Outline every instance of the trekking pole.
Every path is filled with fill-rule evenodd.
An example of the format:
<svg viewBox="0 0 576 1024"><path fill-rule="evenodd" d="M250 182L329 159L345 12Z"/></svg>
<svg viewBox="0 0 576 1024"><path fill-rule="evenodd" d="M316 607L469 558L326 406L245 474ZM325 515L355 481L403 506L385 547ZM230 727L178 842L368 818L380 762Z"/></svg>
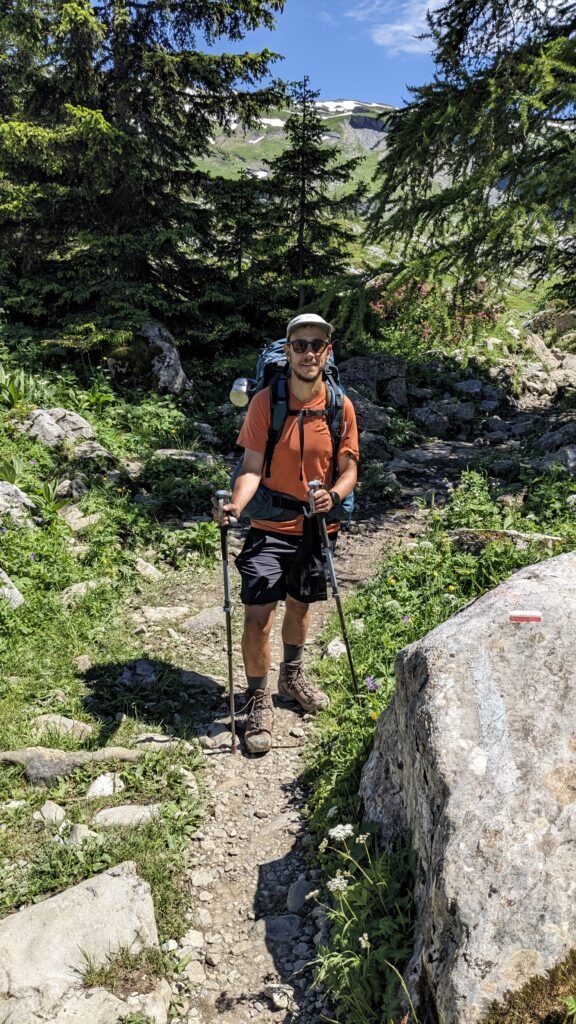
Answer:
<svg viewBox="0 0 576 1024"><path fill-rule="evenodd" d="M326 523L325 515L316 513L318 519L323 547L334 598L337 608L354 688L356 697L360 696L355 668L353 662L350 644L347 632L344 614L338 586ZM316 480L309 483L309 489L312 495L310 503L312 512L315 512L314 505L314 493L324 486L321 482Z"/></svg>
<svg viewBox="0 0 576 1024"><path fill-rule="evenodd" d="M224 584L224 604L223 608L226 618L229 700L231 718L232 754L237 752L234 693L233 656L232 631L232 606L229 571L228 554L228 527L220 523L221 548ZM218 490L215 495L220 513L223 514L223 506L230 501L231 495L227 490Z"/></svg>

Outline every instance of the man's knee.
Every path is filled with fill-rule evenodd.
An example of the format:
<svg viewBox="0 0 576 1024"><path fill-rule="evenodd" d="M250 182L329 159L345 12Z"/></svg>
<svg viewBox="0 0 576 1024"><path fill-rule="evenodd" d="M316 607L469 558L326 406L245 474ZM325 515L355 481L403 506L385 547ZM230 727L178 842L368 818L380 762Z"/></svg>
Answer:
<svg viewBox="0 0 576 1024"><path fill-rule="evenodd" d="M310 603L299 601L289 595L286 598L286 612L295 619L302 621L306 618L310 610Z"/></svg>
<svg viewBox="0 0 576 1024"><path fill-rule="evenodd" d="M271 631L274 620L276 604L272 603L264 605L245 605L245 627L248 632L261 634L263 637L267 637Z"/></svg>

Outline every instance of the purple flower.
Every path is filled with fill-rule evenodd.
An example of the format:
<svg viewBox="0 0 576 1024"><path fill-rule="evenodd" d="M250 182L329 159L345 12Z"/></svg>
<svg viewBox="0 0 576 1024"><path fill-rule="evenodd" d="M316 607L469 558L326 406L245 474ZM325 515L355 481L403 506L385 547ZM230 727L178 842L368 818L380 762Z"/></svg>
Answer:
<svg viewBox="0 0 576 1024"><path fill-rule="evenodd" d="M33 561L36 560L37 556L35 553L30 553L28 557L29 557L29 559Z"/></svg>
<svg viewBox="0 0 576 1024"><path fill-rule="evenodd" d="M33 459L28 460L28 461L30 465L35 465L37 464L37 460Z"/></svg>
<svg viewBox="0 0 576 1024"><path fill-rule="evenodd" d="M365 685L368 692L375 692L379 689L380 685L372 676L367 676L365 679Z"/></svg>
<svg viewBox="0 0 576 1024"><path fill-rule="evenodd" d="M3 534L7 532L7 528L3 527L0 527L0 534Z"/></svg>
<svg viewBox="0 0 576 1024"><path fill-rule="evenodd" d="M409 622L410 620L410 615L409 615L405 614L407 615L402 616L402 621L405 622Z"/></svg>

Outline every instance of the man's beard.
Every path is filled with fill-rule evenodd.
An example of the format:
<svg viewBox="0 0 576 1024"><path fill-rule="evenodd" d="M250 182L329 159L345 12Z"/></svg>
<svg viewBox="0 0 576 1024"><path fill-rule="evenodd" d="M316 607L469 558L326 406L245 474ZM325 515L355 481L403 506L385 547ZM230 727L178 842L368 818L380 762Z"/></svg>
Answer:
<svg viewBox="0 0 576 1024"><path fill-rule="evenodd" d="M291 371L294 376L301 381L305 383L315 383L322 376L323 368L321 367L318 368L318 373L314 377L302 376L296 369L292 367Z"/></svg>

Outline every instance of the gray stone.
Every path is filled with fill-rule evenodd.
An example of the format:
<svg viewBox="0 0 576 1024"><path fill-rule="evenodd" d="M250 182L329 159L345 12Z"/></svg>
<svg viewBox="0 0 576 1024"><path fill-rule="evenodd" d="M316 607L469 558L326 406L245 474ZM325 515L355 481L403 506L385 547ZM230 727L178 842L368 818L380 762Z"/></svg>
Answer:
<svg viewBox="0 0 576 1024"><path fill-rule="evenodd" d="M89 786L86 795L86 799L94 799L111 796L121 792L125 789L125 784L122 779L120 773L114 772L107 772L97 777Z"/></svg>
<svg viewBox="0 0 576 1024"><path fill-rule="evenodd" d="M162 572L150 563L141 558L138 558L135 565L136 570L144 577L154 580L160 580L163 576Z"/></svg>
<svg viewBox="0 0 576 1024"><path fill-rule="evenodd" d="M61 599L65 605L69 606L79 601L91 590L96 589L100 586L108 584L110 581L105 578L100 580L88 580L79 582L70 586L60 593Z"/></svg>
<svg viewBox="0 0 576 1024"><path fill-rule="evenodd" d="M380 401L386 404L389 402L398 407L403 408L407 406L406 363L398 357L380 353L375 355L365 356L355 356L339 364L342 378L347 390L351 387L360 389L376 402Z"/></svg>
<svg viewBox="0 0 576 1024"><path fill-rule="evenodd" d="M339 658L346 655L346 646L343 640L339 638L334 638L327 646L327 654L332 657Z"/></svg>
<svg viewBox="0 0 576 1024"><path fill-rule="evenodd" d="M23 432L35 438L49 447L58 447L66 441L73 441L80 437L93 438L94 434L93 427L79 414L58 407L50 409L36 409L30 412L21 422L16 424L17 428Z"/></svg>
<svg viewBox="0 0 576 1024"><path fill-rule="evenodd" d="M101 459L105 461L117 462L116 457L96 441L85 441L74 448L73 454L74 458L83 460L94 459Z"/></svg>
<svg viewBox="0 0 576 1024"><path fill-rule="evenodd" d="M452 429L447 415L433 406L425 406L413 410L412 415L414 420L429 436L444 439L450 435ZM393 461L389 466L390 472L398 472Z"/></svg>
<svg viewBox="0 0 576 1024"><path fill-rule="evenodd" d="M14 609L20 607L24 602L24 598L7 574L0 568L0 600L4 600Z"/></svg>
<svg viewBox="0 0 576 1024"><path fill-rule="evenodd" d="M215 465L216 461L215 457L209 453L179 449L159 449L154 452L152 458L158 459L188 462L194 462L209 465Z"/></svg>
<svg viewBox="0 0 576 1024"><path fill-rule="evenodd" d="M51 800L47 800L42 806L39 811L35 812L32 816L35 820L41 820L47 823L54 824L59 824L64 821L66 814L63 807Z"/></svg>
<svg viewBox="0 0 576 1024"><path fill-rule="evenodd" d="M192 670L182 670L182 682L183 686L187 687L210 694L220 694L223 686L223 680L217 677L207 676Z"/></svg>
<svg viewBox="0 0 576 1024"><path fill-rule="evenodd" d="M287 909L290 913L297 914L301 914L308 906L306 898L309 893L317 889L317 884L311 881L304 879L299 879L289 886L287 897Z"/></svg>
<svg viewBox="0 0 576 1024"><path fill-rule="evenodd" d="M560 366L560 362L553 354L539 335L532 333L527 333L524 340L525 345L532 351L547 369L555 369Z"/></svg>
<svg viewBox="0 0 576 1024"><path fill-rule="evenodd" d="M539 468L546 468L556 464L561 464L572 473L576 473L576 444L563 447L540 460L536 460L533 464Z"/></svg>
<svg viewBox="0 0 576 1024"><path fill-rule="evenodd" d="M478 379L470 379L468 380L459 381L454 384L454 390L460 395L466 396L474 400L481 398L483 386L483 382Z"/></svg>
<svg viewBox="0 0 576 1024"><path fill-rule="evenodd" d="M193 928L187 931L182 937L179 944L182 948L193 949L202 949L205 943L203 933Z"/></svg>
<svg viewBox="0 0 576 1024"><path fill-rule="evenodd" d="M155 323L150 323L143 326L139 332L138 337L143 339L151 349L152 357L152 373L158 390L176 394L183 394L192 389L192 383L186 375L183 370L178 352L173 342L173 338L166 329Z"/></svg>
<svg viewBox="0 0 576 1024"><path fill-rule="evenodd" d="M7 515L16 523L22 525L32 525L32 521L29 513L35 511L35 505L27 495L18 487L14 484L6 481L0 480L0 522L2 521L2 517Z"/></svg>
<svg viewBox="0 0 576 1024"><path fill-rule="evenodd" d="M36 746L17 750L0 752L0 763L8 763L23 766L26 780L34 785L44 785L56 778L65 776L86 763L99 763L115 760L127 762L136 762L143 754L144 750L132 750L121 747L108 747L93 751L66 751Z"/></svg>
<svg viewBox="0 0 576 1024"><path fill-rule="evenodd" d="M85 824L80 823L78 824L74 824L71 829L66 841L69 846L80 846L85 842L92 838L98 838L98 833L92 830Z"/></svg>
<svg viewBox="0 0 576 1024"><path fill-rule="evenodd" d="M374 432L376 434L382 433L390 428L391 421L389 415L382 409L367 398L362 395L352 387L347 387L347 394L354 406L358 427L362 431Z"/></svg>
<svg viewBox="0 0 576 1024"><path fill-rule="evenodd" d="M564 336L568 332L572 332L576 327L576 310L564 311L556 314L553 319L553 326L558 336Z"/></svg>
<svg viewBox="0 0 576 1024"><path fill-rule="evenodd" d="M267 942L278 944L291 944L296 940L299 935L303 925L302 919L296 914L290 913L288 914L268 917L264 919L265 929L265 935Z"/></svg>
<svg viewBox="0 0 576 1024"><path fill-rule="evenodd" d="M34 720L34 730L40 735L47 733L52 733L62 736L71 736L75 739L82 741L91 736L93 732L93 726L75 719L56 714L45 714L36 717Z"/></svg>
<svg viewBox="0 0 576 1024"><path fill-rule="evenodd" d="M221 605L217 606L206 608L191 617L180 623L179 628L191 633L196 633L209 630L222 626L224 622L224 613Z"/></svg>
<svg viewBox="0 0 576 1024"><path fill-rule="evenodd" d="M576 553L570 552L521 570L490 593L474 601L421 640L404 649L397 657L395 697L378 722L374 749L362 774L361 793L367 818L379 823L383 842L390 845L409 830L419 858L416 941L413 956L404 978L416 999L420 984L434 999L434 1016L454 1024L475 1024L484 1018L488 1006L563 960L576 945L576 905L573 873L576 827L576 748L572 714L574 687L573 624L576 613ZM512 610L539 608L542 622L511 623Z"/></svg>
<svg viewBox="0 0 576 1024"><path fill-rule="evenodd" d="M192 424L192 428L197 432L202 440L209 445L212 445L216 447L220 445L220 439L210 424L201 422L194 421Z"/></svg>
<svg viewBox="0 0 576 1024"><path fill-rule="evenodd" d="M567 445L576 443L576 423L572 420L565 424L541 435L538 439L538 445L546 451L553 451Z"/></svg>
<svg viewBox="0 0 576 1024"><path fill-rule="evenodd" d="M148 623L159 623L175 621L183 618L189 614L190 608L187 606L162 606L156 607L146 606L141 609L141 614Z"/></svg>
<svg viewBox="0 0 576 1024"><path fill-rule="evenodd" d="M192 960L185 968L183 974L188 982L194 985L202 985L206 979L205 969L200 962L196 960Z"/></svg>
<svg viewBox="0 0 576 1024"><path fill-rule="evenodd" d="M56 490L56 497L60 499L70 498L78 502L89 490L88 486L82 478L78 476L71 479L67 478L61 479L58 483Z"/></svg>
<svg viewBox="0 0 576 1024"><path fill-rule="evenodd" d="M390 450L386 438L378 434L374 434L367 430L363 430L359 436L359 443L362 456L376 459L382 461L387 461L390 456Z"/></svg>
<svg viewBox="0 0 576 1024"><path fill-rule="evenodd" d="M141 805L130 804L104 809L98 812L92 820L94 825L105 828L112 827L135 827L146 823L153 818L158 816L161 808L156 804Z"/></svg>
<svg viewBox="0 0 576 1024"><path fill-rule="evenodd" d="M73 532L80 532L97 523L101 517L101 513L95 513L85 516L78 507L73 505L65 508L59 512L62 517Z"/></svg>
<svg viewBox="0 0 576 1024"><path fill-rule="evenodd" d="M275 985L267 985L264 990L264 994L270 1001L274 1010L282 1011L288 1008L290 1001L288 992L282 987Z"/></svg>
<svg viewBox="0 0 576 1024"><path fill-rule="evenodd" d="M102 989L83 989L82 976L88 960L98 965L105 964L120 948L129 948L135 953L146 947L157 947L158 939L149 885L138 877L134 863L125 862L58 895L11 915L0 923L0 1020L9 1019L11 1024L38 1024L52 1021L56 1024L108 1024L132 1013L146 1014L157 1024L166 1024L171 989L166 982L154 984L152 994L121 999Z"/></svg>

